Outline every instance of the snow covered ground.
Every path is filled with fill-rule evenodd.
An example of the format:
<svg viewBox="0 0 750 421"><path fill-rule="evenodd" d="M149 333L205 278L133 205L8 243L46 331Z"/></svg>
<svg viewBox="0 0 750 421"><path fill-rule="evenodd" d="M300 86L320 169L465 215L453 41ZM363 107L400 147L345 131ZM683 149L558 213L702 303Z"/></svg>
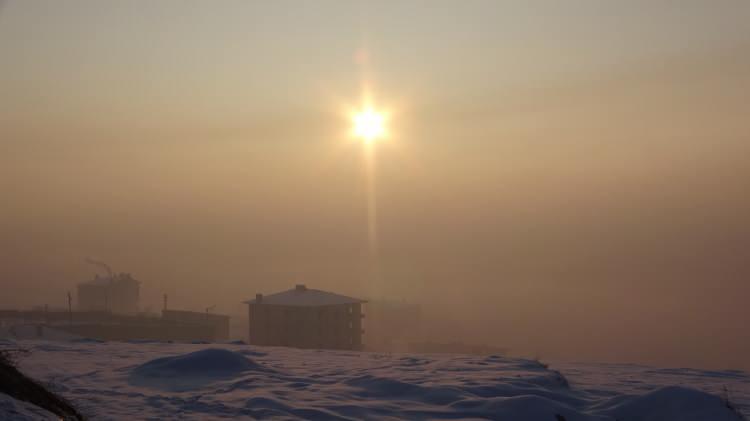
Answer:
<svg viewBox="0 0 750 421"><path fill-rule="evenodd" d="M0 393L0 419L5 420L23 421L58 420L58 417L47 411L32 404L14 399L6 394Z"/></svg>
<svg viewBox="0 0 750 421"><path fill-rule="evenodd" d="M107 343L75 339L52 341L28 340L0 340L0 346L29 348L32 352L20 361L20 368L67 398L92 419L218 419L222 418L349 419L471 419L573 421L593 420L644 421L737 420L742 418L726 406L725 395L747 416L750 412L750 374L738 371L713 371L682 369L659 369L634 365L563 363L548 368L536 361L498 356L423 355L265 348L236 344ZM40 419L28 405L2 395L0 399L0 416L7 407L32 414L27 419Z"/></svg>

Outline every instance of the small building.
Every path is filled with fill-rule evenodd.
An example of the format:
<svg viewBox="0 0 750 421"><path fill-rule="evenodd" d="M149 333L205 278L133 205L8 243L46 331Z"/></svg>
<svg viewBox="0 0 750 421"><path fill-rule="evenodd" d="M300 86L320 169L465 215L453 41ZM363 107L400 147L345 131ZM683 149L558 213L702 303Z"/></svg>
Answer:
<svg viewBox="0 0 750 421"><path fill-rule="evenodd" d="M220 342L228 340L229 316L211 313L171 310L165 310L160 318L154 314L145 314L129 315L100 311L36 310L0 310L0 327L5 327L12 337L23 338L25 327L37 326L38 330L36 336L43 336L42 328L49 332L65 332L76 336L107 341L147 340L151 341L204 342Z"/></svg>
<svg viewBox="0 0 750 421"><path fill-rule="evenodd" d="M257 294L255 299L247 301L249 318L249 344L271 346L284 346L300 348L335 349L358 350L362 348L362 321L364 317L362 306L366 301L329 292L308 288L304 285L297 285L293 289L266 296Z"/></svg>
<svg viewBox="0 0 750 421"><path fill-rule="evenodd" d="M214 342L225 341L229 340L229 327L230 317L227 315L179 310L170 310L164 309L162 312L162 320L166 322L171 322L211 327L213 334L210 340Z"/></svg>
<svg viewBox="0 0 750 421"><path fill-rule="evenodd" d="M94 279L80 283L77 288L78 308L81 311L107 311L115 313L128 314L136 313L138 310L139 292L140 282L135 279L128 273L121 273L105 277L101 277L97 274Z"/></svg>

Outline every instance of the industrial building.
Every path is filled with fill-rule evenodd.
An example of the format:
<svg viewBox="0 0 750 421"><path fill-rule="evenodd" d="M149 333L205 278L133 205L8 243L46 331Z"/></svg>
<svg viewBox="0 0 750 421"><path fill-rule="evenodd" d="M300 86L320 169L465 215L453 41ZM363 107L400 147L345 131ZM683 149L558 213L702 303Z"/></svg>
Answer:
<svg viewBox="0 0 750 421"><path fill-rule="evenodd" d="M249 342L254 345L283 346L302 348L333 349L343 349L358 350L362 348L362 321L364 317L362 306L366 301L329 292L308 288L304 285L297 285L292 289L267 296L257 294L255 299L247 301L249 320Z"/></svg>
<svg viewBox="0 0 750 421"><path fill-rule="evenodd" d="M229 340L229 327L230 317L227 315L179 310L172 310L164 309L162 312L162 320L166 323L184 324L196 326L205 326L209 328L212 333L210 340L216 342Z"/></svg>
<svg viewBox="0 0 750 421"><path fill-rule="evenodd" d="M20 329L24 326L34 326L41 332L46 329L63 332L81 337L102 340L132 340L220 342L229 340L230 317L209 312L214 306L207 308L205 312L199 312L167 309L167 296L164 297L164 306L161 315L139 311L140 281L134 279L130 273L114 273L106 263L86 258L86 262L102 269L107 275L96 275L93 279L77 284L77 304L74 309L72 296L68 292L68 306L67 310L51 309L46 305L31 311L0 309L0 328Z"/></svg>
<svg viewBox="0 0 750 421"><path fill-rule="evenodd" d="M77 287L77 306L79 311L106 311L114 313L127 314L133 314L138 312L138 307L140 282L132 277L130 273L122 273L118 274L112 274L103 277L96 274L94 279L80 283Z"/></svg>
<svg viewBox="0 0 750 421"><path fill-rule="evenodd" d="M124 315L100 311L80 312L82 311L40 310L25 311L21 310L0 310L0 328L4 328L11 333L26 326L36 327L40 333L49 329L87 338L110 341L144 340L190 342L199 341L204 342L219 342L228 340L229 316L209 313L174 310L164 310L160 318L156 315Z"/></svg>

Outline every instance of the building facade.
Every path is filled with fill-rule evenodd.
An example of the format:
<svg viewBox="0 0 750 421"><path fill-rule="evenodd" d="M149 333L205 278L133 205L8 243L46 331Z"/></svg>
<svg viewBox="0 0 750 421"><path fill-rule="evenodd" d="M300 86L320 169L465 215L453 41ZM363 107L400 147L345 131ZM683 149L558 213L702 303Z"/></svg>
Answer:
<svg viewBox="0 0 750 421"><path fill-rule="evenodd" d="M140 282L135 279L128 273L123 273L119 274L115 274L110 277L100 277L98 274L94 279L78 284L77 292L78 311L107 311L115 313L128 314L136 313L138 309Z"/></svg>
<svg viewBox="0 0 750 421"><path fill-rule="evenodd" d="M213 333L211 341L216 342L229 340L229 327L230 317L226 315L198 312L178 310L170 310L164 309L162 312L162 321L167 322L182 323L186 324L210 327Z"/></svg>
<svg viewBox="0 0 750 421"><path fill-rule="evenodd" d="M249 342L254 345L275 346L284 346L302 348L360 350L362 346L362 320L364 316L361 305L367 301L332 293L308 288L304 285L297 285L294 289L266 296L257 293L255 300L247 300L249 320Z"/></svg>

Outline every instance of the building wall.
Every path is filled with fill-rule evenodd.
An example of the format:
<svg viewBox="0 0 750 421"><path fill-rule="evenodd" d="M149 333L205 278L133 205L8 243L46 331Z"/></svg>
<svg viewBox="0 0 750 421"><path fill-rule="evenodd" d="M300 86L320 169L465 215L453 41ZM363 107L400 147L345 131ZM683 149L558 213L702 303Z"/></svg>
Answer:
<svg viewBox="0 0 750 421"><path fill-rule="evenodd" d="M78 309L81 311L103 311L107 308L106 304L108 299L107 296L108 292L106 288L101 285L79 284L77 293L78 301Z"/></svg>
<svg viewBox="0 0 750 421"><path fill-rule="evenodd" d="M41 326L46 326L90 338L104 340L126 340L139 339L165 341L203 341L210 342L228 340L228 316L209 315L213 323L206 323L206 313L171 311L167 317L145 316L133 316L100 311L83 312L53 311L32 311L0 310L0 324L9 326L34 324Z"/></svg>
<svg viewBox="0 0 750 421"><path fill-rule="evenodd" d="M150 323L148 324L80 324L53 326L57 329L88 338L110 341L139 340L172 341L203 341L210 342L214 340L214 329L208 325L181 324L175 323Z"/></svg>
<svg viewBox="0 0 750 421"><path fill-rule="evenodd" d="M110 300L110 311L117 313L135 313L138 311L139 291L139 283L131 279L126 280L121 280L113 283L111 287Z"/></svg>
<svg viewBox="0 0 750 421"><path fill-rule="evenodd" d="M82 311L104 311L108 310L117 313L130 314L138 312L139 290L139 282L131 279L124 280L115 280L110 283L83 283L78 285L78 309Z"/></svg>
<svg viewBox="0 0 750 421"><path fill-rule="evenodd" d="M8 310L0 310L0 320L6 320L23 323L30 322L53 323L63 322L84 323L114 322L132 320L132 317L123 315L116 315L109 312L101 311L74 311L74 312L54 310L49 311L37 310L28 311Z"/></svg>
<svg viewBox="0 0 750 421"><path fill-rule="evenodd" d="M229 324L230 320L229 316L223 315L197 312L174 310L162 310L162 319L166 321L204 325L211 327L214 330L213 341L225 341L229 339Z"/></svg>
<svg viewBox="0 0 750 421"><path fill-rule="evenodd" d="M362 343L362 313L361 304L348 304L332 306L319 306L315 307L301 306L286 306L250 303L248 311L249 319L249 342L256 345L279 346L285 346L301 348L336 349L361 349Z"/></svg>

